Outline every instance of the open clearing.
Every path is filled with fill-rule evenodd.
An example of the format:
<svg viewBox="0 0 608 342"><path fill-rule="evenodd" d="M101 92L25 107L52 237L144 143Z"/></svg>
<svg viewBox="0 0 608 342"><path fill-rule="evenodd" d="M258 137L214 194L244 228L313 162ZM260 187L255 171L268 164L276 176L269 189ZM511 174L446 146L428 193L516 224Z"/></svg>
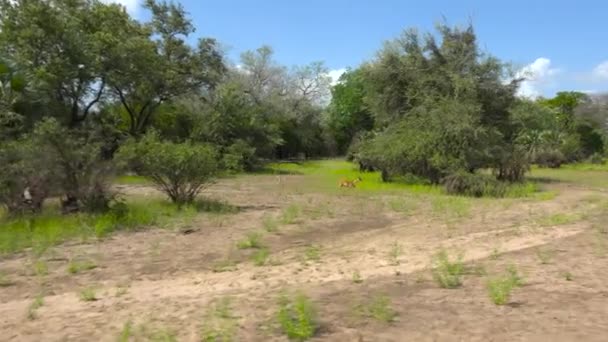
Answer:
<svg viewBox="0 0 608 342"><path fill-rule="evenodd" d="M74 241L53 247L37 258L32 251L0 256L0 340L13 341L200 341L223 335L238 341L286 341L275 320L280 295L301 290L315 305L320 328L313 341L605 341L608 334L608 187L608 172L600 170L533 170L542 190L525 198L481 199L445 196L436 187L381 186L375 174L364 174L359 188L342 190L336 185L341 176L353 174L347 163L328 161L281 168L292 172L240 176L219 181L203 195L238 207L237 211L222 213L201 213L177 227L117 233L100 240ZM465 266L461 287L441 289L431 273L433 256L443 250L453 259L461 253ZM523 286L514 289L506 305L495 305L488 295L487 280L505 273L508 267L515 267L523 279ZM158 197L162 196L146 184L117 185L127 198ZM224 307L222 316L212 312L219 305Z"/></svg>

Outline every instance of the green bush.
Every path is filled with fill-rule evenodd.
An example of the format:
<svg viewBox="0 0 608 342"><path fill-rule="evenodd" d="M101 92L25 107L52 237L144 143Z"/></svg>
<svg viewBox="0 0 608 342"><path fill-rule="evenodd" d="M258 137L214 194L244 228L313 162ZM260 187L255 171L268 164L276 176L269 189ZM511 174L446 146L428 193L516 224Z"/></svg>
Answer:
<svg viewBox="0 0 608 342"><path fill-rule="evenodd" d="M448 194L457 195L462 195L474 197L481 197L485 196L496 197L504 197L507 192L508 184L497 180L487 175L470 173L468 172L460 171L444 178L442 182Z"/></svg>
<svg viewBox="0 0 608 342"><path fill-rule="evenodd" d="M536 154L533 161L536 164L542 167L558 168L567 161L564 155L561 151L557 150L545 150L547 151L542 151Z"/></svg>
<svg viewBox="0 0 608 342"><path fill-rule="evenodd" d="M297 294L295 298L291 299L286 296L284 296L280 299L279 310L277 315L278 321L283 332L291 339L301 341L307 340L314 336L318 328L316 313L314 306L308 297L303 294Z"/></svg>
<svg viewBox="0 0 608 342"><path fill-rule="evenodd" d="M441 287L450 289L460 287L462 284L462 277L466 271L460 255L455 261L451 261L446 251L440 251L435 257L433 264L433 277L435 280Z"/></svg>
<svg viewBox="0 0 608 342"><path fill-rule="evenodd" d="M139 141L131 140L120 149L117 157L143 176L149 177L157 188L164 193L176 204L181 205L192 203L205 186L208 186L217 172L218 166L215 149L207 144L177 143L161 141L156 133L149 133Z"/></svg>

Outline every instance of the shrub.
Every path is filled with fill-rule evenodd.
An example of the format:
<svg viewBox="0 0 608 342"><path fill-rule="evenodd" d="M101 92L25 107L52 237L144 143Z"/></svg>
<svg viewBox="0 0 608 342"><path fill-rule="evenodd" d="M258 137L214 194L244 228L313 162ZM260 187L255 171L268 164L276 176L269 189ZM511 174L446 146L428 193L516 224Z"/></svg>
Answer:
<svg viewBox="0 0 608 342"><path fill-rule="evenodd" d="M507 184L485 175L476 174L463 171L459 171L444 178L442 182L448 194L469 196L474 197L490 196L493 197L503 197L507 191Z"/></svg>
<svg viewBox="0 0 608 342"><path fill-rule="evenodd" d="M280 299L279 306L279 310L277 316L282 331L291 339L302 341L306 340L314 336L318 328L318 326L315 309L309 298L302 294L297 294L294 300L284 296Z"/></svg>
<svg viewBox="0 0 608 342"><path fill-rule="evenodd" d="M535 156L533 162L538 165L542 167L557 168L561 167L561 165L567 162L566 158L562 152L558 150L545 150L547 151L538 152Z"/></svg>
<svg viewBox="0 0 608 342"><path fill-rule="evenodd" d="M504 305L508 303L512 293L513 289L523 286L523 280L519 274L515 266L512 265L508 267L506 275L489 280L487 284L488 293L493 303L497 305Z"/></svg>
<svg viewBox="0 0 608 342"><path fill-rule="evenodd" d="M258 165L258 159L256 156L256 148L252 147L242 140L237 140L236 142L225 149L222 158L222 165L224 169L234 172L253 171Z"/></svg>
<svg viewBox="0 0 608 342"><path fill-rule="evenodd" d="M157 188L164 193L175 203L180 205L192 203L197 195L211 182L217 171L216 150L208 145L187 143L176 143L160 141L156 133L149 133L139 141L130 141L119 150L118 158L132 167L135 171L144 176L149 177Z"/></svg>
<svg viewBox="0 0 608 342"><path fill-rule="evenodd" d="M110 191L111 181L113 177L114 165L112 161L104 159L102 155L102 142L99 133L94 129L90 127L69 130L61 126L55 119L46 119L37 124L31 136L34 146L41 149L50 159L47 167L56 171L55 176L59 189L67 198L62 204L65 211L70 212L82 210L90 212L97 212L109 210L110 202L114 199L114 194Z"/></svg>
<svg viewBox="0 0 608 342"><path fill-rule="evenodd" d="M446 251L440 251L435 257L433 264L433 277L442 288L456 288L462 285L462 277L465 272L465 268L460 255L455 261L451 261Z"/></svg>

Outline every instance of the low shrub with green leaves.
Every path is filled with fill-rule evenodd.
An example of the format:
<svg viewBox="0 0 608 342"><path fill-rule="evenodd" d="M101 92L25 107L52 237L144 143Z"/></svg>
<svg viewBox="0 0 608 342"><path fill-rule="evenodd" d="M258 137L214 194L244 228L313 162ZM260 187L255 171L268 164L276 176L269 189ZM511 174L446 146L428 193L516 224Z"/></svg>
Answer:
<svg viewBox="0 0 608 342"><path fill-rule="evenodd" d="M294 298L290 298L286 295L281 297L279 303L279 309L277 315L278 321L282 331L288 338L299 341L304 341L313 337L317 331L319 327L317 319L316 309L310 299L302 293L297 293Z"/></svg>
<svg viewBox="0 0 608 342"><path fill-rule="evenodd" d="M512 292L515 288L523 286L523 279L519 274L515 266L512 265L507 268L507 274L502 276L493 278L489 280L487 284L488 294L493 303L497 305L504 305L508 303L511 297Z"/></svg>
<svg viewBox="0 0 608 342"><path fill-rule="evenodd" d="M497 180L487 175L465 172L466 171L461 171L452 174L444 178L442 182L447 193L453 195L463 195L473 197L481 197L485 196L492 197L504 197L507 191L508 184Z"/></svg>
<svg viewBox="0 0 608 342"><path fill-rule="evenodd" d="M446 251L441 251L434 257L432 273L433 273L433 277L440 287L450 289L460 287L462 284L462 278L465 272L464 264L462 260L462 256L458 256L453 262Z"/></svg>
<svg viewBox="0 0 608 342"><path fill-rule="evenodd" d="M161 140L156 133L151 132L138 141L132 140L120 148L117 157L140 175L148 177L158 189L166 194L175 204L182 205L192 203L200 192L209 185L218 171L217 152L211 145L190 143L175 143Z"/></svg>

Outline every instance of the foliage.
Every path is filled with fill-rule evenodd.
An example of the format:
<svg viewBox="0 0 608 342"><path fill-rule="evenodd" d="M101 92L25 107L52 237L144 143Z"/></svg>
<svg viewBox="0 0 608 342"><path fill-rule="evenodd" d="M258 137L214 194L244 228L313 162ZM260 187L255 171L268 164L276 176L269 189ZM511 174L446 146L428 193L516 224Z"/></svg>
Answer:
<svg viewBox="0 0 608 342"><path fill-rule="evenodd" d="M502 197L506 194L507 184L485 175L480 175L461 171L445 177L442 181L445 187L446 193L454 195L462 195L474 197L481 197L485 196L496 197Z"/></svg>
<svg viewBox="0 0 608 342"><path fill-rule="evenodd" d="M441 251L435 256L433 264L433 276L435 280L441 287L450 289L460 287L462 283L462 277L466 271L461 257L459 257L455 260L451 261L446 251Z"/></svg>
<svg viewBox="0 0 608 342"><path fill-rule="evenodd" d="M217 158L215 149L208 145L189 143L174 143L160 140L156 132L147 133L140 141L132 140L124 145L118 152L118 158L124 161L134 170L141 175L148 177L160 191L164 192L173 202L179 205L190 204L203 189L208 186L217 172Z"/></svg>
<svg viewBox="0 0 608 342"><path fill-rule="evenodd" d="M512 291L516 288L523 286L523 282L516 269L515 266L510 266L507 271L507 275L490 279L487 284L488 294L493 303L497 305L504 305L508 303L510 299Z"/></svg>
<svg viewBox="0 0 608 342"><path fill-rule="evenodd" d="M316 311L313 304L308 297L303 294L297 294L294 299L283 295L279 302L279 309L277 315L278 321L284 334L291 339L301 341L307 340L314 336L318 329L318 325Z"/></svg>

